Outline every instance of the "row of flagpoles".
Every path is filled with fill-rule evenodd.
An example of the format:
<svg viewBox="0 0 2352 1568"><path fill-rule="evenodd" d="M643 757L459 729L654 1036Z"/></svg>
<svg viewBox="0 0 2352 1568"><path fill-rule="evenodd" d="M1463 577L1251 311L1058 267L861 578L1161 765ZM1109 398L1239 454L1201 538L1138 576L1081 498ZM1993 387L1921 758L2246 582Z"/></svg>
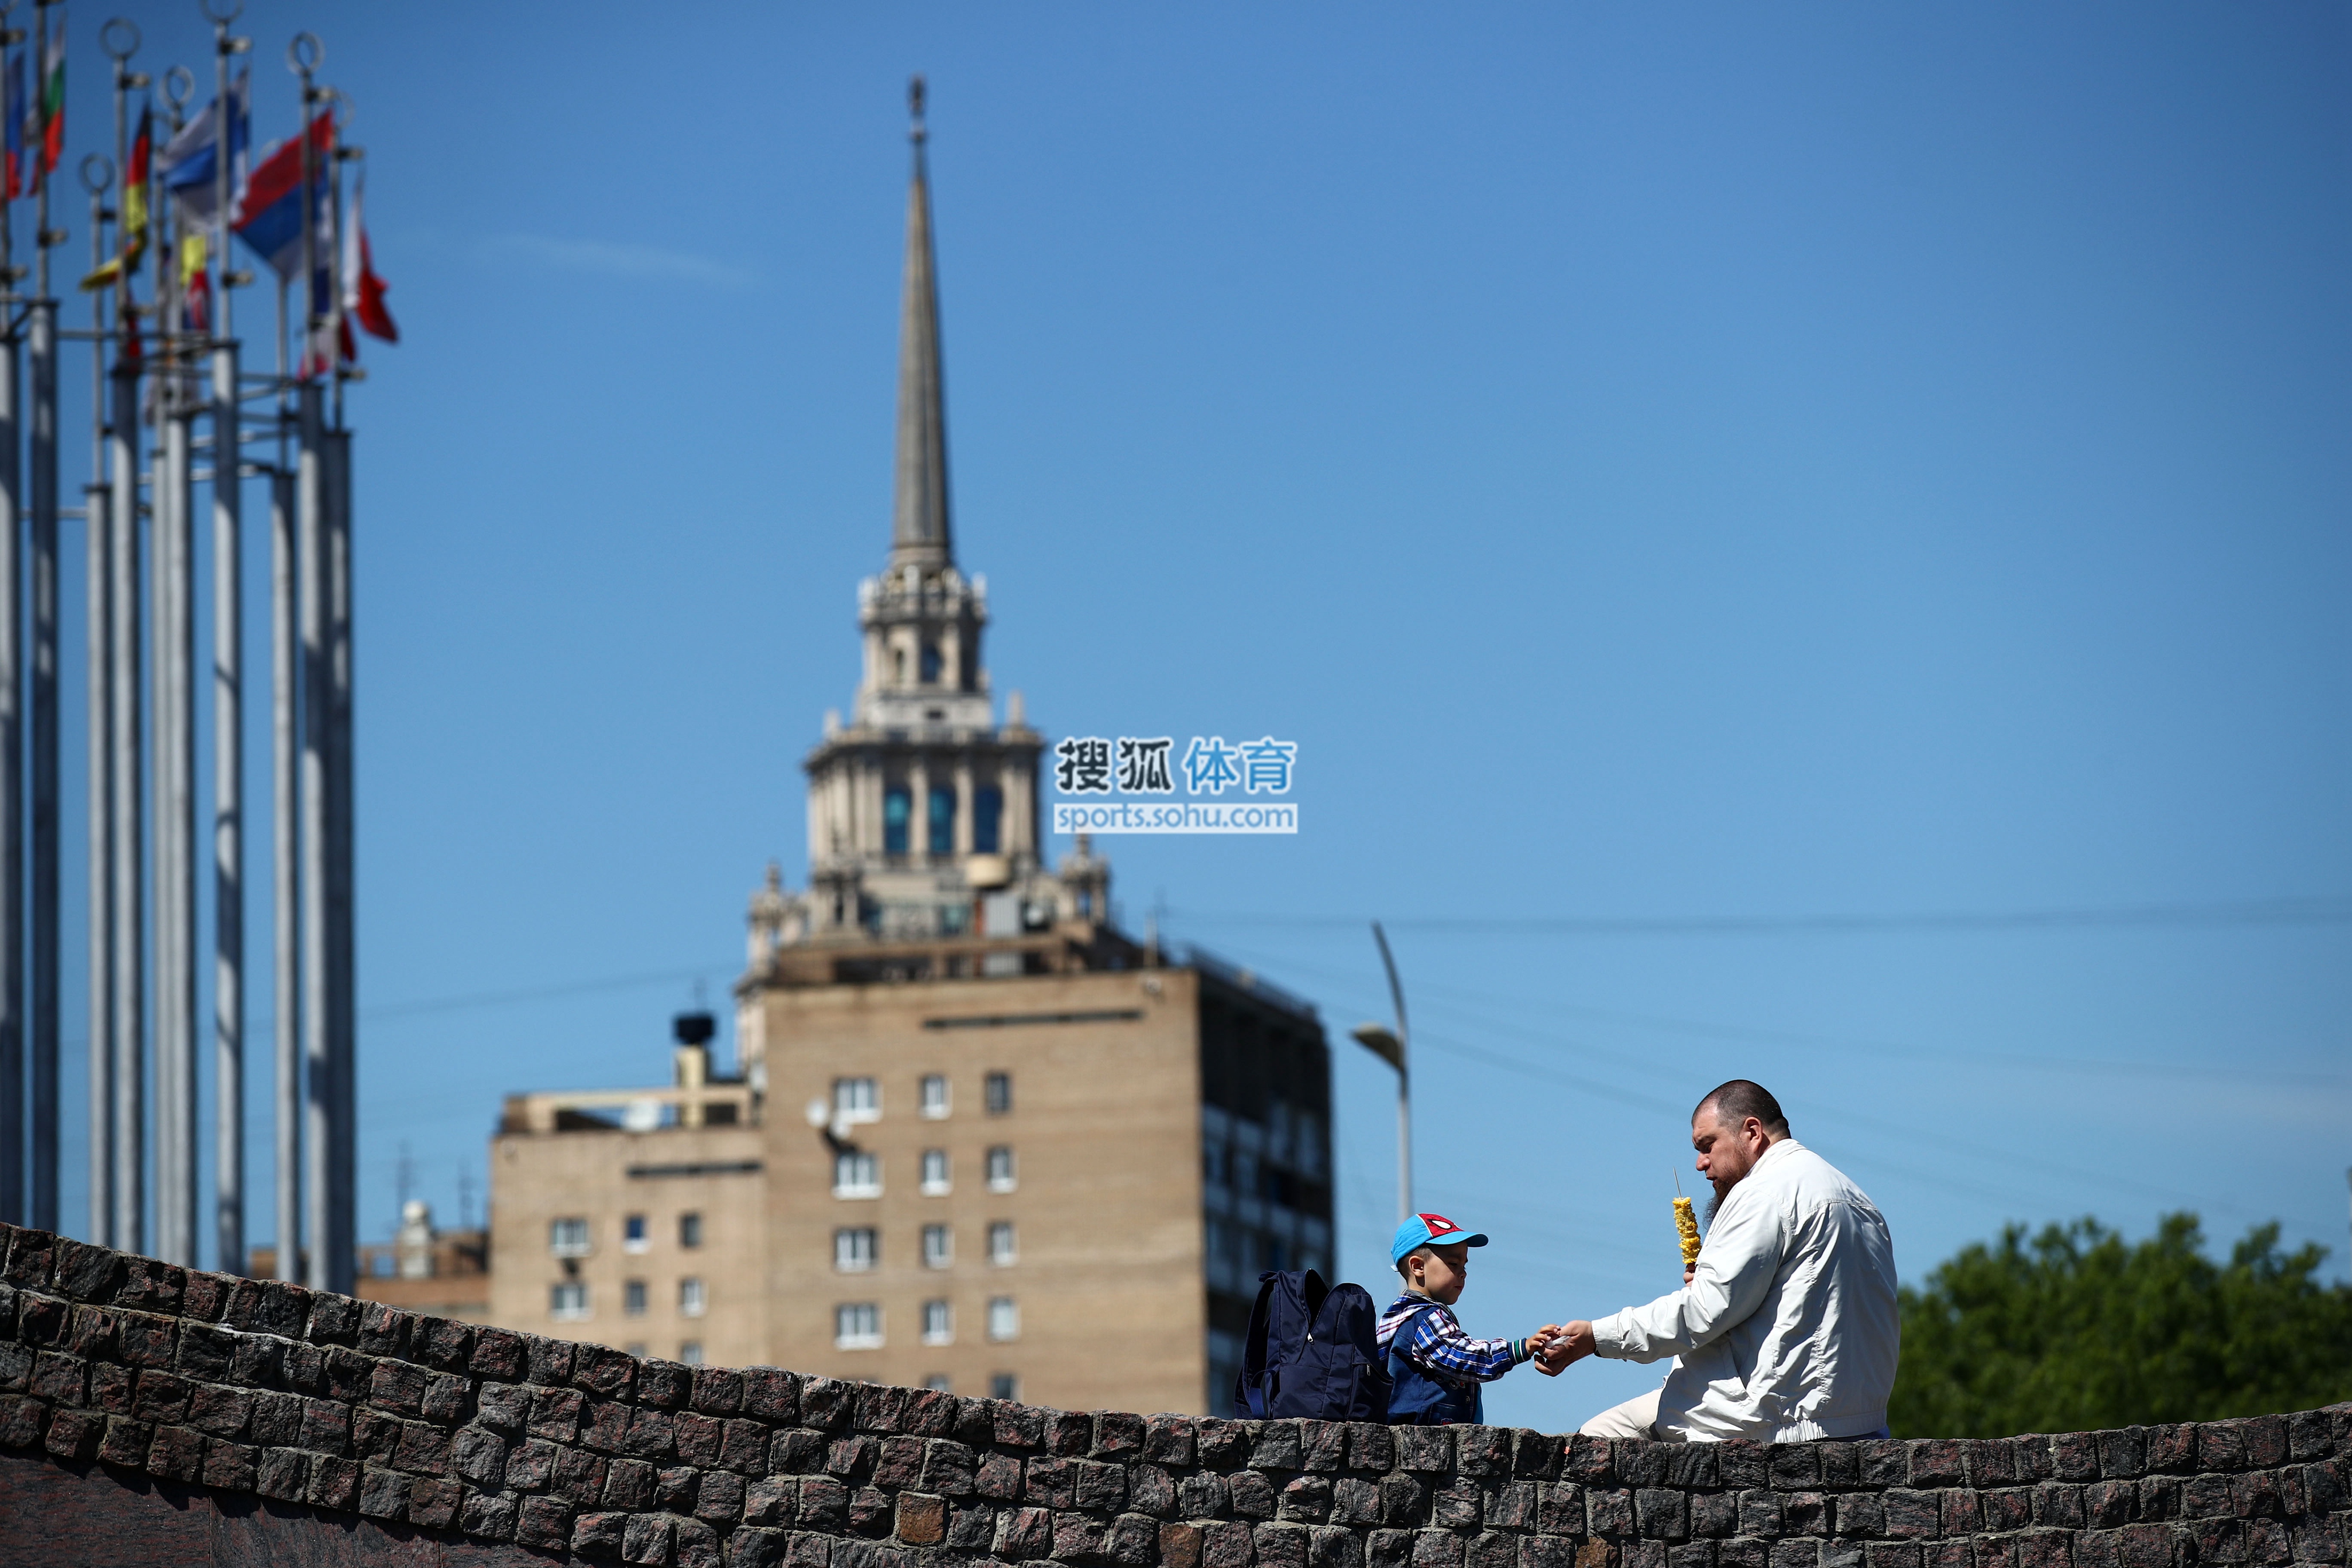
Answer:
<svg viewBox="0 0 2352 1568"><path fill-rule="evenodd" d="M351 460L342 388L359 376L356 332L397 341L362 224L363 175L345 196L347 99L316 81L324 48L306 33L288 47L302 105L296 134L251 153L249 70L232 71L251 43L231 34L240 0L204 0L215 34L215 96L190 118L194 76L175 67L162 84L131 68L140 31L118 17L99 33L112 69L113 155L85 155L77 171L89 202L88 330L62 329L50 253L68 237L52 204L67 150L67 19L64 0L34 0L31 29L0 29L5 196L0 197L0 1220L60 1228L59 522L80 520L87 545L89 1240L198 1264L201 1180L195 547L198 485L210 497L214 1264L236 1271L247 1267L244 1131L247 994L242 525L248 480L268 493L276 1274L348 1291L356 1262L352 870ZM75 339L91 346L92 450L80 508L59 504L58 349ZM232 266L232 234L278 281L276 368L248 374L233 323L235 293L256 278ZM33 206L33 266L14 263L16 208Z"/></svg>

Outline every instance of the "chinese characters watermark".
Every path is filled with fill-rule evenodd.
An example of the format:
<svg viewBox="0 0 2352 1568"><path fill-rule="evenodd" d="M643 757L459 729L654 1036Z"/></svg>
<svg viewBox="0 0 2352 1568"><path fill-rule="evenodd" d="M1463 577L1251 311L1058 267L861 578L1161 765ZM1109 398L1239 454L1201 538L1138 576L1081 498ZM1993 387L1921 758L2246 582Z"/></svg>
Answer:
<svg viewBox="0 0 2352 1568"><path fill-rule="evenodd" d="M1054 746L1054 779L1060 795L1077 798L1054 803L1053 831L1059 833L1088 832L1296 833L1298 807L1291 801L1245 807L1188 802L1108 800L1097 805L1086 797L1174 796L1180 784L1187 795L1220 801L1230 789L1244 796L1287 796L1293 788L1299 745L1268 735L1230 743L1221 735L1192 736L1179 757L1172 736L1071 736Z"/></svg>

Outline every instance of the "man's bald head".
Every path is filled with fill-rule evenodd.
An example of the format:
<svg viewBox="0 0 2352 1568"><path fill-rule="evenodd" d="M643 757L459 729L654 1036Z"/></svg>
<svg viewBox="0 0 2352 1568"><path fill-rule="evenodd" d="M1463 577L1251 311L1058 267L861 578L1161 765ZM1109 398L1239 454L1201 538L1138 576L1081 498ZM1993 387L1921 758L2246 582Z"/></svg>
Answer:
<svg viewBox="0 0 2352 1568"><path fill-rule="evenodd" d="M1751 1118L1759 1121L1766 1132L1775 1139L1790 1136L1789 1123L1777 1100L1760 1085L1747 1079L1733 1079L1710 1091L1693 1110L1693 1122L1697 1123L1711 1109L1717 1120L1728 1126L1737 1127Z"/></svg>

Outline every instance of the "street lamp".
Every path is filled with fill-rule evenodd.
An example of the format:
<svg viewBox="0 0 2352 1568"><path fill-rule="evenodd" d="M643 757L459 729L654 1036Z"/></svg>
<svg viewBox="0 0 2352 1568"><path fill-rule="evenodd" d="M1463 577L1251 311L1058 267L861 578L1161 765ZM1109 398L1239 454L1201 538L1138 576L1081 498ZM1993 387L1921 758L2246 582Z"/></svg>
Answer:
<svg viewBox="0 0 2352 1568"><path fill-rule="evenodd" d="M1395 964L1381 924L1376 920L1371 926L1387 974L1397 1024L1393 1031L1376 1023L1363 1023L1351 1031L1352 1037L1397 1071L1398 1082L1398 1170L1400 1224L1412 1213L1408 1052L1409 1032L1404 1002Z"/></svg>

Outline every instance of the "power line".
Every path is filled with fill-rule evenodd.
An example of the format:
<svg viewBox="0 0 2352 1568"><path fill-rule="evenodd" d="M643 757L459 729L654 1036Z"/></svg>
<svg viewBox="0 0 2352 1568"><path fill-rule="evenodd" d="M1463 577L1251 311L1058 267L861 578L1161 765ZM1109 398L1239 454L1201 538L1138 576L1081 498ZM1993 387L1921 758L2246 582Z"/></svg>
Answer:
<svg viewBox="0 0 2352 1568"><path fill-rule="evenodd" d="M2240 901L2008 910L1813 914L1810 915L1423 917L1385 921L1391 928L1438 934L1550 934L1611 936L1661 936L1926 933L2050 930L2218 928L2352 924L2352 896L2312 896ZM1210 924L1356 930L1365 925L1365 917L1353 915L1292 915L1171 910L1169 916Z"/></svg>

